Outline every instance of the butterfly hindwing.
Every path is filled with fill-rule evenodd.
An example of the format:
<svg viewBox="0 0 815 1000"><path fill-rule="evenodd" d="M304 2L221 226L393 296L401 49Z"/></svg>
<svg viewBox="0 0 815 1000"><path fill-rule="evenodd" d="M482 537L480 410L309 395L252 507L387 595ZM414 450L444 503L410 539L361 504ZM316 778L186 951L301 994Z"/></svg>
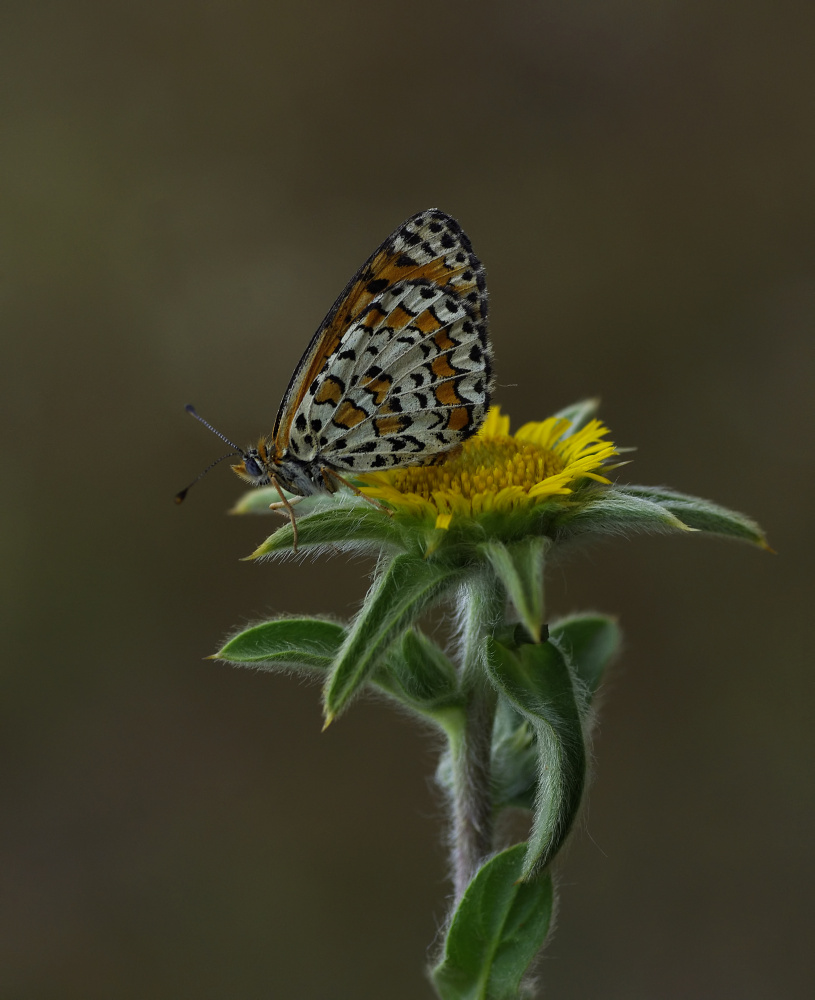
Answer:
<svg viewBox="0 0 815 1000"><path fill-rule="evenodd" d="M408 220L387 239L352 280L327 317L298 366L278 415L275 449L305 461L323 460L327 466L351 473L397 465L420 464L435 460L477 430L489 405L491 350L486 331L487 300L483 268L457 222L438 210L428 210Z"/></svg>

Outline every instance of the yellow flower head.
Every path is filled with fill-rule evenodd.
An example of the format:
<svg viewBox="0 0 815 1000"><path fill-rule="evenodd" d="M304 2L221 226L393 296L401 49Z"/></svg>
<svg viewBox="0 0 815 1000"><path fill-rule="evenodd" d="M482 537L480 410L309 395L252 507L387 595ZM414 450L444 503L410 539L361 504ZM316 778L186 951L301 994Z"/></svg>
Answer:
<svg viewBox="0 0 815 1000"><path fill-rule="evenodd" d="M606 439L609 431L600 421L594 419L572 434L570 420L555 416L540 422L526 423L511 437L509 417L501 415L499 407L492 407L477 435L469 439L440 464L396 469L359 476L357 482L364 495L393 507L398 512L420 516L435 515L437 528L447 529L454 517L475 517L484 512L529 508L554 496L571 494L576 481L587 478L603 483L610 481L597 472L609 458L617 454L614 444Z"/></svg>

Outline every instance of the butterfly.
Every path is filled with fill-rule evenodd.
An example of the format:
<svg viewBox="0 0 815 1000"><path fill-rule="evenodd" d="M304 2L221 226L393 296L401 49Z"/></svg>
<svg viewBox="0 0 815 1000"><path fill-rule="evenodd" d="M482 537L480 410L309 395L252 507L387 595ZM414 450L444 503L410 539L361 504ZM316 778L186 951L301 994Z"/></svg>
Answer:
<svg viewBox="0 0 815 1000"><path fill-rule="evenodd" d="M396 467L436 463L478 430L490 405L492 350L487 331L487 295L484 269L459 223L439 209L430 209L412 216L387 237L349 281L316 332L294 372L277 413L271 437L243 451L200 418L190 405L188 411L234 448L242 461L231 468L250 485L275 487L296 526L284 489L297 497L334 492L356 475ZM179 503L188 490L176 496Z"/></svg>

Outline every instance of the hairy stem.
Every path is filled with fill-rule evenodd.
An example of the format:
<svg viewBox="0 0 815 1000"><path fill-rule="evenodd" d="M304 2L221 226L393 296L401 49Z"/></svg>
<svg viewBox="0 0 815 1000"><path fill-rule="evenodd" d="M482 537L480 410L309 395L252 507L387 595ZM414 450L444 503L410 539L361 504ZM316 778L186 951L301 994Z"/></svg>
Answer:
<svg viewBox="0 0 815 1000"><path fill-rule="evenodd" d="M457 746L452 747L453 778L454 782L452 845L451 855L456 903L460 899L474 874L491 852L493 831L490 762L490 746L495 707L495 695L482 685L480 692L474 692L467 706L464 729Z"/></svg>
<svg viewBox="0 0 815 1000"><path fill-rule="evenodd" d="M490 766L490 755L497 694L487 681L483 663L487 639L503 621L506 602L504 589L491 573L463 586L459 595L460 607L462 685L466 694L464 725L450 746L453 784L452 811L451 861L456 903L460 899L478 868L493 850L493 808Z"/></svg>

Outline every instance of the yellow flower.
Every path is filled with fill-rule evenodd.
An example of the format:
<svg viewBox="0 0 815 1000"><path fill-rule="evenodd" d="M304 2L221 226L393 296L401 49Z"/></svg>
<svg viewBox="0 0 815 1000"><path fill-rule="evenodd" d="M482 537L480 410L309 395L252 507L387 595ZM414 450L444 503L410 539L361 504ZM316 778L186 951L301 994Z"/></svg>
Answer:
<svg viewBox="0 0 815 1000"><path fill-rule="evenodd" d="M441 464L402 468L359 476L356 481L365 496L391 506L398 512L420 516L435 515L435 528L447 529L454 517L475 517L484 512L529 508L554 496L571 494L577 481L588 478L608 485L609 481L597 471L618 451L607 437L609 430L595 418L571 434L572 423L564 417L553 416L541 422L526 423L511 437L509 417L501 414L499 407L492 407L477 435L467 440Z"/></svg>

